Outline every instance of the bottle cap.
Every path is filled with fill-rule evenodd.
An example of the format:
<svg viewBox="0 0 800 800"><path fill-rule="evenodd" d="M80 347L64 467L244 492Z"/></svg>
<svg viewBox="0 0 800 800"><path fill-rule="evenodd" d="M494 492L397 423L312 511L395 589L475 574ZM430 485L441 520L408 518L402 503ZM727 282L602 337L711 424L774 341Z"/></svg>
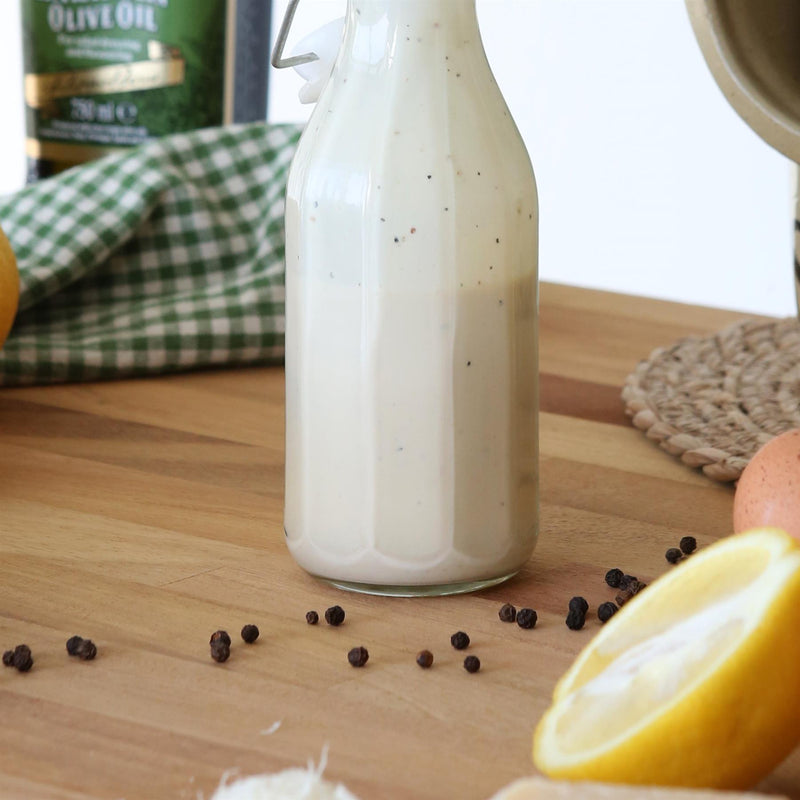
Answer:
<svg viewBox="0 0 800 800"><path fill-rule="evenodd" d="M296 64L293 68L306 82L299 92L300 102L305 104L316 103L330 76L338 54L343 35L344 25L344 17L332 21L310 33L298 42L292 53L314 52L318 56L317 60Z"/></svg>

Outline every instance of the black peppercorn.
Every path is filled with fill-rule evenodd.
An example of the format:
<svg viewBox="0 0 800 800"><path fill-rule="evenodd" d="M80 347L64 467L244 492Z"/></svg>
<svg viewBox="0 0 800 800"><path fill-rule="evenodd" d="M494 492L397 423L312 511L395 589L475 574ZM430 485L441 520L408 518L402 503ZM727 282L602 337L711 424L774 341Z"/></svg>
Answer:
<svg viewBox="0 0 800 800"><path fill-rule="evenodd" d="M93 660L98 652L96 646L90 639L84 639L77 649L76 655L82 660Z"/></svg>
<svg viewBox="0 0 800 800"><path fill-rule="evenodd" d="M585 613L579 609L570 609L566 618L566 625L571 630L578 630L582 629L585 623Z"/></svg>
<svg viewBox="0 0 800 800"><path fill-rule="evenodd" d="M569 611L577 611L582 613L585 615L589 608L588 603L582 596L577 596L570 599L569 604Z"/></svg>
<svg viewBox="0 0 800 800"><path fill-rule="evenodd" d="M638 579L635 576L624 574L620 581L618 588L625 590L631 587L633 584L638 583Z"/></svg>
<svg viewBox="0 0 800 800"><path fill-rule="evenodd" d="M434 658L432 653L428 650L421 650L416 657L416 661L419 666L425 669L429 668L432 666Z"/></svg>
<svg viewBox="0 0 800 800"><path fill-rule="evenodd" d="M366 648L359 646L351 649L348 653L348 662L354 667L363 667L367 662L369 658L369 654Z"/></svg>
<svg viewBox="0 0 800 800"><path fill-rule="evenodd" d="M220 663L227 661L230 655L230 645L226 643L222 640L218 639L211 644L210 650L212 659L217 662Z"/></svg>
<svg viewBox="0 0 800 800"><path fill-rule="evenodd" d="M312 610L307 612L305 616L306 621L310 625L316 625L319 620L319 616L317 612Z"/></svg>
<svg viewBox="0 0 800 800"><path fill-rule="evenodd" d="M213 646L217 642L221 642L230 647L231 641L229 634L223 630L218 630L211 635L209 644Z"/></svg>
<svg viewBox="0 0 800 800"><path fill-rule="evenodd" d="M519 627L525 629L530 629L534 628L537 622L538 616L536 611L530 608L523 608L518 611L516 618L516 621Z"/></svg>
<svg viewBox="0 0 800 800"><path fill-rule="evenodd" d="M75 635L67 639L66 646L66 650L70 656L74 656L78 655L78 651L80 647L84 640L81 636Z"/></svg>
<svg viewBox="0 0 800 800"><path fill-rule="evenodd" d="M691 536L685 536L681 538L679 545L680 549L684 554L688 555L694 552L697 547L697 543L695 537Z"/></svg>
<svg viewBox="0 0 800 800"><path fill-rule="evenodd" d="M260 634L259 628L253 624L246 624L241 631L241 637L246 643L251 644L257 640Z"/></svg>
<svg viewBox="0 0 800 800"><path fill-rule="evenodd" d="M670 564L675 564L684 556L681 550L677 548L670 548L666 550L665 557Z"/></svg>
<svg viewBox="0 0 800 800"><path fill-rule="evenodd" d="M464 666L465 670L471 673L475 673L479 671L481 664L479 658L473 655L465 657Z"/></svg>
<svg viewBox="0 0 800 800"><path fill-rule="evenodd" d="M13 665L19 672L26 672L30 670L33 664L33 661L30 648L24 644L20 644L15 649L13 653Z"/></svg>
<svg viewBox="0 0 800 800"><path fill-rule="evenodd" d="M345 621L345 611L340 606L336 605L327 609L325 613L325 619L328 624L332 626L339 626Z"/></svg>
<svg viewBox="0 0 800 800"><path fill-rule="evenodd" d="M597 615L600 621L604 624L617 612L618 608L613 602L603 602L598 608Z"/></svg>
<svg viewBox="0 0 800 800"><path fill-rule="evenodd" d="M618 594L615 599L617 605L622 606L634 596L645 588L646 588L647 584L638 580L634 580L634 582L629 585Z"/></svg>
<svg viewBox="0 0 800 800"><path fill-rule="evenodd" d="M517 612L515 607L511 604L506 603L499 609L499 617L502 622L512 623L516 620Z"/></svg>
<svg viewBox="0 0 800 800"><path fill-rule="evenodd" d="M462 650L468 647L470 643L470 638L464 631L459 631L452 635L450 640L453 647L458 650Z"/></svg>
<svg viewBox="0 0 800 800"><path fill-rule="evenodd" d="M572 630L579 630L584 627L586 614L588 610L588 602L582 596L575 596L570 599L569 604L569 610L566 619L566 626Z"/></svg>
<svg viewBox="0 0 800 800"><path fill-rule="evenodd" d="M605 581L607 585L613 588L618 588L623 577L624 573L619 568L613 568L608 571L605 576Z"/></svg>
<svg viewBox="0 0 800 800"><path fill-rule="evenodd" d="M2 659L4 666L10 667L13 666L14 650L8 650L3 653Z"/></svg>

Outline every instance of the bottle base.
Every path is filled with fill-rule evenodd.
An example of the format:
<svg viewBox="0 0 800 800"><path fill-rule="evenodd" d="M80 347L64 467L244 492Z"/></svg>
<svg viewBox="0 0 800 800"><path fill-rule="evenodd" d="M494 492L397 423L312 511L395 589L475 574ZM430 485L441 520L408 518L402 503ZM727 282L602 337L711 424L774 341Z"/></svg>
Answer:
<svg viewBox="0 0 800 800"><path fill-rule="evenodd" d="M313 575L317 579L335 588L356 593L394 597L432 597L453 595L474 592L497 585L508 580L520 570L516 569L509 573L498 577L486 579L431 585L389 585L353 582L327 578L323 576Z"/></svg>

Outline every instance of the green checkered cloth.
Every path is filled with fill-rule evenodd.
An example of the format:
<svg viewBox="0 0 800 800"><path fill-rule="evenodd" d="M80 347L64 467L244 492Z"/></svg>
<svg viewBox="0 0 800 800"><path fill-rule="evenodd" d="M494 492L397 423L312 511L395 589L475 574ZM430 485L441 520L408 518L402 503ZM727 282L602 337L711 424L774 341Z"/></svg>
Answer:
<svg viewBox="0 0 800 800"><path fill-rule="evenodd" d="M300 126L257 123L174 135L74 169L0 199L0 221L17 255L21 284L20 309L11 334L0 353L0 384L24 384L114 378L223 365L280 362L284 353L284 197L288 167L300 134Z"/></svg>

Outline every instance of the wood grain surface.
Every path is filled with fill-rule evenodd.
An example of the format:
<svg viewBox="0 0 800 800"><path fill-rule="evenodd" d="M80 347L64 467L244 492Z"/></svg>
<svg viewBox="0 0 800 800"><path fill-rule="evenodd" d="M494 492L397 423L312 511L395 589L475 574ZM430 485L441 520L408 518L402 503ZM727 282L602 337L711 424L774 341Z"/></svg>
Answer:
<svg viewBox="0 0 800 800"><path fill-rule="evenodd" d="M328 777L344 782L363 800L483 800L512 780L532 772L530 736L558 677L600 626L592 613L583 631L569 631L564 623L568 599L580 593L595 607L614 593L602 582L605 570L616 565L648 582L667 569L663 551L689 533L703 546L731 531L732 491L679 464L630 426L622 411L619 387L640 358L684 335L714 331L741 315L553 285L541 287L541 533L538 548L526 568L508 584L470 596L435 599L385 599L341 593L316 582L295 566L284 545L282 528L283 376L279 368L208 372L146 380L0 390L0 649L27 642L36 662L29 673L0 669L0 798L160 800L210 795L227 769L247 774L304 765L328 747ZM800 798L800 753L795 753L760 788ZM540 623L531 632L499 621L497 611L505 601L537 609ZM451 632L467 630L483 669L471 676L449 643ZM306 625L304 614L337 603L346 608L347 620L340 628ZM64 641L73 633L92 638L99 648L96 660L86 663L67 656ZM208 636L222 627L234 638L231 658L220 666L209 659ZM362 670L350 668L345 655L356 644L369 648L370 663ZM246 622L259 625L262 637L246 646L237 633ZM425 672L414 663L421 648L433 650L436 664Z"/></svg>

